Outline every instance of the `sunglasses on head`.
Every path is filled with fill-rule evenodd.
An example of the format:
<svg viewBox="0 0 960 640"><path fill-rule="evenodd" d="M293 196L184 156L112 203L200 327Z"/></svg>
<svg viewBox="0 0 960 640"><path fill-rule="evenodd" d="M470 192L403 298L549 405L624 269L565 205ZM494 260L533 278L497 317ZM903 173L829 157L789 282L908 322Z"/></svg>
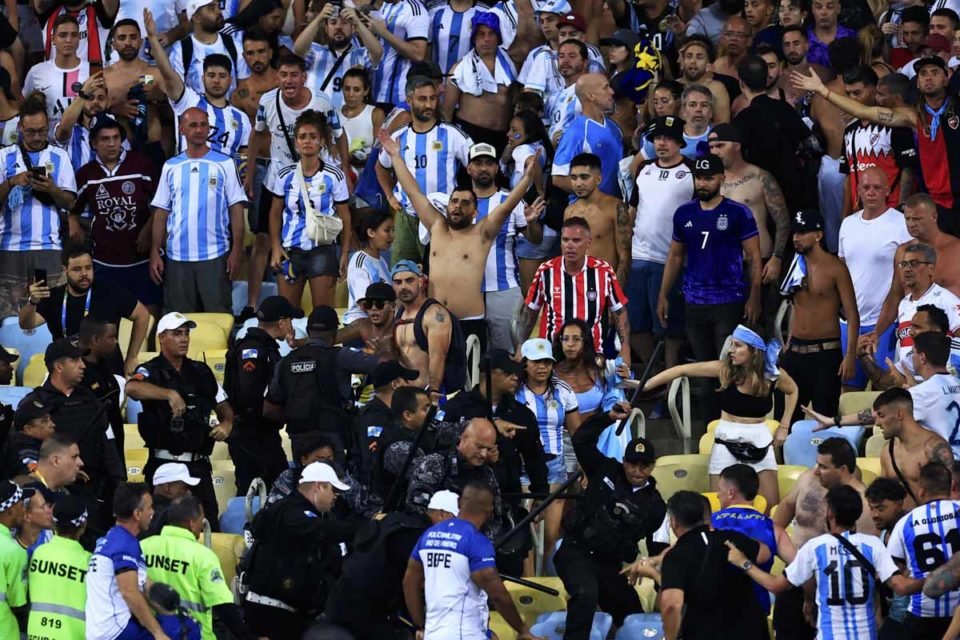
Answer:
<svg viewBox="0 0 960 640"><path fill-rule="evenodd" d="M384 308L388 302L384 300L365 300L360 303L360 305L363 309L368 310L375 308L379 310Z"/></svg>

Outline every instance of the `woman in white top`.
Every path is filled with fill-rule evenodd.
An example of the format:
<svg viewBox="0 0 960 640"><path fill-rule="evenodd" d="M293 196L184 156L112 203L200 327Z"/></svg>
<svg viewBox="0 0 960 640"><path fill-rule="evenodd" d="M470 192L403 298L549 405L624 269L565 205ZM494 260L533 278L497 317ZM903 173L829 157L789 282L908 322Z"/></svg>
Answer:
<svg viewBox="0 0 960 640"><path fill-rule="evenodd" d="M338 110L342 126L347 138L351 166L356 174L363 169L385 118L384 112L379 108L367 103L370 94L371 84L368 72L361 68L351 68L345 72L342 81L343 106Z"/></svg>
<svg viewBox="0 0 960 640"><path fill-rule="evenodd" d="M553 149L542 121L540 117L531 111L519 111L511 120L507 135L507 142L501 161L501 168L504 174L509 176L511 189L519 182L523 175L526 159L536 154L540 148L545 150L539 158L544 167L543 176L549 175L546 169L547 158L553 158ZM532 244L522 236L518 237L516 243L516 254L518 258L522 291L527 291L540 264L546 259L553 256L558 234L554 229L543 224L543 240L538 244ZM540 196L545 197L545 182L535 185Z"/></svg>
<svg viewBox="0 0 960 640"><path fill-rule="evenodd" d="M365 311L356 301L365 297L367 287L371 284L379 282L390 283L389 264L382 256L382 252L389 250L394 238L394 219L390 212L374 209L365 209L359 216L359 222L357 226L357 236L363 248L355 252L350 259L347 272L348 296L348 309L342 318L345 326L359 319L368 317Z"/></svg>
<svg viewBox="0 0 960 640"><path fill-rule="evenodd" d="M352 236L346 177L340 169L323 160L323 154L333 137L324 114L308 109L297 118L294 128L294 142L301 160L290 167L280 170L272 183L264 185L274 197L270 212L269 231L271 246L271 266L276 270L279 293L288 299L292 305L299 308L305 283L309 281L312 306L334 306L336 279L345 277ZM339 248L336 240L330 243L320 243L311 234L308 222L314 214L339 218L345 232L339 234L342 243Z"/></svg>

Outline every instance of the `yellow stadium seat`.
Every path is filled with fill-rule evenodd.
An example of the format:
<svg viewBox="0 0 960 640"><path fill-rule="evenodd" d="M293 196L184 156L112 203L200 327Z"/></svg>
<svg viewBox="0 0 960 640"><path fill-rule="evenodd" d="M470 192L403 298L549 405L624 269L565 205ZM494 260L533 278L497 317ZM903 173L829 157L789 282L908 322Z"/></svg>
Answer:
<svg viewBox="0 0 960 640"><path fill-rule="evenodd" d="M863 472L871 472L875 477L879 477L881 474L881 463L879 457L857 457L857 465L861 470ZM863 484L867 484L865 480Z"/></svg>
<svg viewBox="0 0 960 640"><path fill-rule="evenodd" d="M531 581L556 589L561 593L557 596L552 596L525 586L507 581L505 585L513 600L518 611L528 625L534 624L538 616L544 613L565 610L567 597L562 581L555 577L530 578Z"/></svg>
<svg viewBox="0 0 960 640"><path fill-rule="evenodd" d="M222 384L224 379L227 349L220 349L203 351L200 358L212 371L218 382Z"/></svg>
<svg viewBox="0 0 960 640"><path fill-rule="evenodd" d="M147 449L143 448L125 451L125 455L127 471L127 478L129 482L145 482L144 469L148 459L149 453Z"/></svg>
<svg viewBox="0 0 960 640"><path fill-rule="evenodd" d="M19 360L20 353L18 349L11 347L5 347L6 352L11 355L16 356L17 360ZM11 381L5 386L16 386L16 377L15 375L11 377ZM17 367L11 363L15 372Z"/></svg>
<svg viewBox="0 0 960 640"><path fill-rule="evenodd" d="M212 479L220 514L225 513L228 503L230 499L236 497L236 489L235 470L232 462L224 460L213 461Z"/></svg>
<svg viewBox="0 0 960 640"><path fill-rule="evenodd" d="M195 312L197 313L185 313L184 315L191 320L198 323L202 322L217 325L222 331L225 337L229 337L233 329L235 321L234 316L228 313Z"/></svg>
<svg viewBox="0 0 960 640"><path fill-rule="evenodd" d="M709 432L700 437L698 448L699 454L709 456L714 445L715 439L714 433Z"/></svg>
<svg viewBox="0 0 960 640"><path fill-rule="evenodd" d="M145 443L139 432L137 424L124 424L124 447L125 451L130 451L138 449L145 448Z"/></svg>
<svg viewBox="0 0 960 640"><path fill-rule="evenodd" d="M232 588L232 584L237 573L237 566L240 559L245 552L245 543L242 535L223 533L211 533L211 548L218 557L226 584Z"/></svg>
<svg viewBox="0 0 960 640"><path fill-rule="evenodd" d="M719 496L716 492L704 492L703 495L709 500L711 508L711 512L719 511L721 507ZM762 513L765 512L767 505L767 501L762 495L758 494L753 501L753 507L758 511Z"/></svg>
<svg viewBox="0 0 960 640"><path fill-rule="evenodd" d="M865 446L865 454L867 458L879 458L883 447L886 446L886 441L882 434L874 434L869 437Z"/></svg>
<svg viewBox="0 0 960 640"><path fill-rule="evenodd" d="M229 453L228 445L224 442L215 442L212 453L210 457L211 461L215 461L219 460L228 461L232 460Z"/></svg>
<svg viewBox="0 0 960 640"><path fill-rule="evenodd" d="M126 357L133 326L132 321L125 318L121 318L118 328L118 345L123 356ZM154 327L155 321L154 317L149 315L147 334L141 347L145 347L147 343L147 338Z"/></svg>
<svg viewBox="0 0 960 640"><path fill-rule="evenodd" d="M796 465L779 465L778 470L778 478L779 492L781 499L791 491L794 485L803 473L808 470L807 467Z"/></svg>
<svg viewBox="0 0 960 640"><path fill-rule="evenodd" d="M188 357L198 360L204 351L215 350L222 350L227 348L227 335L219 325L214 323L203 321L195 321L197 326L190 331L190 341L188 353Z"/></svg>
<svg viewBox="0 0 960 640"><path fill-rule="evenodd" d="M42 385L47 376L48 372L44 360L44 353L35 353L29 360L23 374L23 386L32 388Z"/></svg>
<svg viewBox="0 0 960 640"><path fill-rule="evenodd" d="M693 454L673 455L663 456L658 459L653 474L657 481L657 487L665 501L679 490L690 490L700 493L704 493L710 490L709 481L707 471L709 459L709 455Z"/></svg>
<svg viewBox="0 0 960 640"><path fill-rule="evenodd" d="M839 400L839 415L855 414L865 409L872 409L874 400L882 393L878 391L860 391L852 392L842 393Z"/></svg>
<svg viewBox="0 0 960 640"><path fill-rule="evenodd" d="M771 419L766 419L766 424L772 435L778 428L780 424L779 420ZM719 425L720 420L712 420L707 426L707 433L714 434L718 425Z"/></svg>

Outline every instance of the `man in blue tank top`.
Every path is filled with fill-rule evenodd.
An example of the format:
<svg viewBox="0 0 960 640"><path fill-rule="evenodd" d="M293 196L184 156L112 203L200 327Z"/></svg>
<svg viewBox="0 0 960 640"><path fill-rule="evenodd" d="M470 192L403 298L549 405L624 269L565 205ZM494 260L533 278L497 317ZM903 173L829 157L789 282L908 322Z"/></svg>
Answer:
<svg viewBox="0 0 960 640"><path fill-rule="evenodd" d="M790 564L796 554L796 548L783 528L754 508L753 504L759 490L759 481L756 471L750 466L743 464L734 464L722 470L718 487L718 493L721 509L712 515L711 524L714 529L737 531L767 546L771 552L770 560L757 563L760 568L769 573L774 563L774 555L779 556L785 564ZM771 605L770 594L766 589L755 583L754 592L765 614L769 614Z"/></svg>

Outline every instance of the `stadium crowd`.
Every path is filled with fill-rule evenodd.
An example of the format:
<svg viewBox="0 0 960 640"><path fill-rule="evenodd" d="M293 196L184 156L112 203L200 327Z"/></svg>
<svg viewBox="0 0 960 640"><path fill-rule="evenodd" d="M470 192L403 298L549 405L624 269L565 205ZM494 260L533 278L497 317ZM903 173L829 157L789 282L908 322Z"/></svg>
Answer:
<svg viewBox="0 0 960 640"><path fill-rule="evenodd" d="M509 638L960 639L960 1L949 0L429 0L7 0L0 9L0 572L0 638L42 640ZM683 442L647 438L648 421L670 415ZM670 404L678 388L702 440L691 455L691 418Z"/></svg>

